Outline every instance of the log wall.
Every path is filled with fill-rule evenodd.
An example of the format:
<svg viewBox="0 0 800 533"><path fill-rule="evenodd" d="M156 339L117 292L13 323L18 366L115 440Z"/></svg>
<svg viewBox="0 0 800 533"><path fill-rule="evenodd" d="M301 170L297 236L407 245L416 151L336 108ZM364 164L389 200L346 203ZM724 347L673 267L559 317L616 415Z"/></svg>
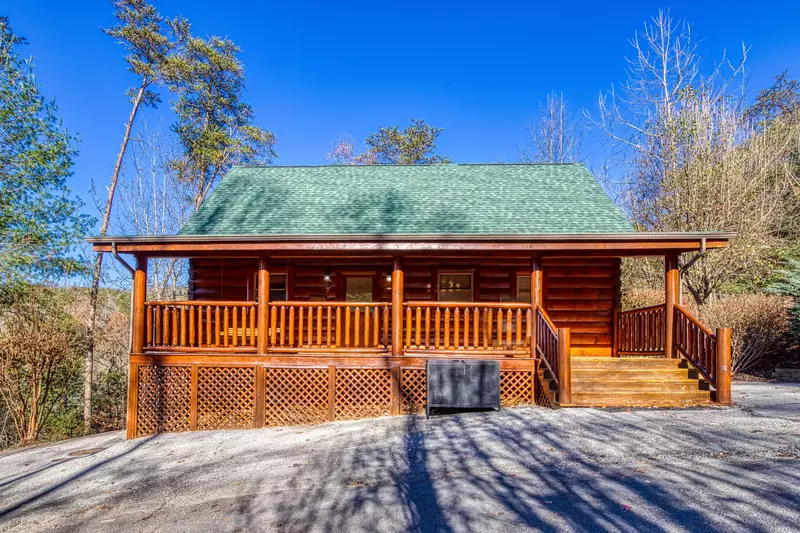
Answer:
<svg viewBox="0 0 800 533"><path fill-rule="evenodd" d="M612 337L612 311L619 301L619 283L620 261L615 258L546 258L542 260L544 284L544 306L556 327L569 327L572 331L572 355L611 355ZM405 275L404 300L436 300L438 274L448 272L471 272L473 276L473 300L477 302L506 302L516 300L518 275L530 275L530 261L523 259L495 258L483 259L405 258L403 268ZM286 274L289 300L344 300L344 276L373 276L375 301L391 301L391 285L385 276L392 271L389 261L343 259L330 261L315 259L273 262L270 267L272 274ZM189 298L193 300L255 300L254 281L258 260L246 258L196 258L189 261ZM330 286L322 279L327 269L332 273Z"/></svg>

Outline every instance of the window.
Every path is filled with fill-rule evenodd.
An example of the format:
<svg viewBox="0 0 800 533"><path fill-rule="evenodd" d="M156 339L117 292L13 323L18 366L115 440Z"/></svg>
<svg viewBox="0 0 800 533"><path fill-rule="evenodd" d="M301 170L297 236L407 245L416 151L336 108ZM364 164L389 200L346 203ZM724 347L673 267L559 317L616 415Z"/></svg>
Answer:
<svg viewBox="0 0 800 533"><path fill-rule="evenodd" d="M373 277L348 277L345 278L345 301L368 302L373 302Z"/></svg>
<svg viewBox="0 0 800 533"><path fill-rule="evenodd" d="M270 288L269 301L283 301L288 300L287 282L287 278L286 274L270 274ZM258 275L257 271L254 275L254 281L253 285L254 289L254 295L253 299L257 301L258 289Z"/></svg>
<svg viewBox="0 0 800 533"><path fill-rule="evenodd" d="M285 274L274 274L270 276L270 288L269 301L283 301L288 299L287 286L287 278Z"/></svg>
<svg viewBox="0 0 800 533"><path fill-rule="evenodd" d="M516 302L531 302L531 276L527 275L517 275L517 287Z"/></svg>
<svg viewBox="0 0 800 533"><path fill-rule="evenodd" d="M470 302L473 300L472 274L468 273L451 273L449 274L439 274L438 293L438 300L443 301Z"/></svg>

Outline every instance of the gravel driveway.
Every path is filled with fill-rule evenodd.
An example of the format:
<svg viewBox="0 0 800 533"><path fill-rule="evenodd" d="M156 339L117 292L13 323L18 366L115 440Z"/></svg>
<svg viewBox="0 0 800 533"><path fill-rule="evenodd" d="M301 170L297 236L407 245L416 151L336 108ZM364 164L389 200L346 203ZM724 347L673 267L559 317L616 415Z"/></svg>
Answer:
<svg viewBox="0 0 800 533"><path fill-rule="evenodd" d="M5 532L138 531L166 532L243 531L456 531L478 532L535 530L556 531L800 531L800 384L734 383L736 407L683 410L621 410L524 408L436 417L399 417L294 428L173 434L127 441L117 432L0 454L0 530Z"/></svg>

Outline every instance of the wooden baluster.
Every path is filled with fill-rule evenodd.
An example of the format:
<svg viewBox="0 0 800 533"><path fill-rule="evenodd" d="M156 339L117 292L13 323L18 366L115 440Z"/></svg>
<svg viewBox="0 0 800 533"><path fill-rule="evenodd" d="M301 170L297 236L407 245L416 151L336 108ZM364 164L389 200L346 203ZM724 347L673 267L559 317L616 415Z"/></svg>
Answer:
<svg viewBox="0 0 800 533"><path fill-rule="evenodd" d="M238 306L233 306L232 311L232 342L231 342L234 347L238 346L238 332L237 334L238 326Z"/></svg>
<svg viewBox="0 0 800 533"><path fill-rule="evenodd" d="M223 330L222 328L223 336L223 342L225 347L229 346L229 307L224 305L223 310Z"/></svg>
<svg viewBox="0 0 800 533"><path fill-rule="evenodd" d="M327 308L326 319L326 346L330 348L331 344L332 332L332 309L330 306Z"/></svg>
<svg viewBox="0 0 800 533"><path fill-rule="evenodd" d="M506 328L506 346L511 348L512 344L512 312L509 308L506 313L506 318L505 316L506 322L505 326ZM502 316L502 309L500 313Z"/></svg>
<svg viewBox="0 0 800 533"><path fill-rule="evenodd" d="M162 345L168 346L170 342L170 314L171 312L169 306L164 306L162 311L163 315L162 332Z"/></svg>
<svg viewBox="0 0 800 533"><path fill-rule="evenodd" d="M179 319L180 329L179 338L180 346L185 346L186 344L187 327L186 322L186 313L184 305L179 305Z"/></svg>
<svg viewBox="0 0 800 533"><path fill-rule="evenodd" d="M428 350L431 346L431 342L430 321L431 320L430 307L425 307L425 334L424 343Z"/></svg>
<svg viewBox="0 0 800 533"><path fill-rule="evenodd" d="M532 313L532 309L527 309L525 313L525 317L527 326L527 330L528 334L523 342L526 346L529 342L533 342L532 329L533 320ZM535 355L535 346L528 346L531 355Z"/></svg>
<svg viewBox="0 0 800 533"><path fill-rule="evenodd" d="M277 316L278 310L276 306L272 305L269 306L270 312L270 320L269 324L270 334L270 345L277 345L277 331L278 327L277 320Z"/></svg>
<svg viewBox="0 0 800 533"><path fill-rule="evenodd" d="M176 306L172 306L171 310L172 316L172 326L171 324L172 332L172 346L178 346L179 340L179 314L178 310Z"/></svg>
<svg viewBox="0 0 800 533"><path fill-rule="evenodd" d="M464 349L470 349L470 343L469 341L470 337L469 333L470 323L470 309L465 307L464 316L464 324L463 345Z"/></svg>
<svg viewBox="0 0 800 533"><path fill-rule="evenodd" d="M365 348L369 348L370 337L369 332L370 328L370 324L369 307L365 306L364 311L364 340L363 344Z"/></svg>
<svg viewBox="0 0 800 533"><path fill-rule="evenodd" d="M361 312L360 307L356 307L354 315L354 346L356 347L360 346L360 320Z"/></svg>
<svg viewBox="0 0 800 533"><path fill-rule="evenodd" d="M169 346L171 341L171 307L166 304L163 308L163 327L162 331L163 333L162 342L164 346Z"/></svg>
<svg viewBox="0 0 800 533"><path fill-rule="evenodd" d="M195 315L193 306L185 306L189 308L188 309L189 325L188 324L189 330L189 336L188 341L190 346L195 346ZM186 311L186 308L183 309Z"/></svg>
<svg viewBox="0 0 800 533"><path fill-rule="evenodd" d="M516 317L516 331L515 346L520 347L522 344L522 332L523 328L522 319L522 310L517 308Z"/></svg>
<svg viewBox="0 0 800 533"><path fill-rule="evenodd" d="M154 307L155 311L154 321L155 323L155 334L154 345L159 346L163 345L162 336L162 309L160 305L157 305Z"/></svg>
<svg viewBox="0 0 800 533"><path fill-rule="evenodd" d="M146 331L145 340L142 346L149 346L155 344L153 337L153 320L154 308L150 305L145 306L145 313Z"/></svg>
<svg viewBox="0 0 800 533"><path fill-rule="evenodd" d="M415 326L415 346L420 349L421 345L421 321L422 311L421 307L417 307L415 311L415 317L416 321Z"/></svg>
<svg viewBox="0 0 800 533"><path fill-rule="evenodd" d="M381 309L380 307L372 307L373 317L373 332L374 344L376 347L380 347L379 333L380 319L379 313Z"/></svg>
<svg viewBox="0 0 800 533"><path fill-rule="evenodd" d="M345 347L351 347L350 340L351 334L350 336L351 318L351 307L345 307Z"/></svg>
<svg viewBox="0 0 800 533"><path fill-rule="evenodd" d="M197 326L197 347L201 346L203 342L203 310L202 305L198 305L196 309L197 311L196 328Z"/></svg>
<svg viewBox="0 0 800 533"><path fill-rule="evenodd" d="M279 314L277 325L278 335L278 346L285 346L286 328L286 305L281 305L277 311Z"/></svg>
<svg viewBox="0 0 800 533"><path fill-rule="evenodd" d="M444 317L444 349L446 350L450 349L451 345L450 334L450 308L445 306Z"/></svg>
<svg viewBox="0 0 800 533"><path fill-rule="evenodd" d="M221 346L222 339L221 320L221 311L219 306L215 306L215 319L214 324L216 340L215 343L215 347Z"/></svg>
<svg viewBox="0 0 800 533"><path fill-rule="evenodd" d="M435 336L435 349L441 349L442 346L441 341L440 329L441 325L441 313L440 308L436 307L434 322Z"/></svg>
<svg viewBox="0 0 800 533"><path fill-rule="evenodd" d="M412 310L410 306L406 308L406 313L405 328L406 332L405 347L411 347L412 331Z"/></svg>
<svg viewBox="0 0 800 533"><path fill-rule="evenodd" d="M322 346L322 332L323 328L322 321L322 306L318 306L317 309L317 339L316 346Z"/></svg>
<svg viewBox="0 0 800 533"><path fill-rule="evenodd" d="M385 305L382 309L383 321L383 343L384 347L388 347L389 343L389 307Z"/></svg>
<svg viewBox="0 0 800 533"><path fill-rule="evenodd" d="M480 312L478 307L473 308L473 348L477 350L480 348Z"/></svg>
<svg viewBox="0 0 800 533"><path fill-rule="evenodd" d="M214 344L212 334L212 322L211 305L206 306L206 343L210 346Z"/></svg>
<svg viewBox="0 0 800 533"><path fill-rule="evenodd" d="M487 310L487 321L486 319L487 330L485 333L484 343L484 347L488 349L487 343L494 347L493 334L493 311L490 307Z"/></svg>
<svg viewBox="0 0 800 533"><path fill-rule="evenodd" d="M249 307L250 329L249 345L255 347L256 345L256 337L255 333L256 329L256 307Z"/></svg>
<svg viewBox="0 0 800 533"><path fill-rule="evenodd" d="M308 327L308 334L307 343L309 347L314 347L314 315L315 315L313 307L308 307L307 319Z"/></svg>
<svg viewBox="0 0 800 533"><path fill-rule="evenodd" d="M304 313L305 315L304 307L300 306L298 308L298 347L305 347L304 340L305 335L304 334L305 330L304 325Z"/></svg>
<svg viewBox="0 0 800 533"><path fill-rule="evenodd" d="M288 343L291 348L295 346L294 340L295 342L295 306L290 306L289 309Z"/></svg>
<svg viewBox="0 0 800 533"><path fill-rule="evenodd" d="M460 341L460 308L456 307L453 314L454 315L453 342L453 348L457 349L463 348L459 345Z"/></svg>
<svg viewBox="0 0 800 533"><path fill-rule="evenodd" d="M341 347L342 339L342 334L341 311L341 307L336 307L336 323L335 325L336 339L335 343L336 347Z"/></svg>

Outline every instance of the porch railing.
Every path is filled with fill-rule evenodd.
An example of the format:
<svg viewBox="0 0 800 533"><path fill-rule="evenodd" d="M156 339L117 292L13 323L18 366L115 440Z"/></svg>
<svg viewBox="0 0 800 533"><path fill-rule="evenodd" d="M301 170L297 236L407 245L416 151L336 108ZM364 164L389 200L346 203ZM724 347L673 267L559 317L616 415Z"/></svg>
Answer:
<svg viewBox="0 0 800 533"><path fill-rule="evenodd" d="M193 352L206 350L244 352L255 350L257 322L255 302L235 301L153 301L145 303L145 351L182 351Z"/></svg>
<svg viewBox="0 0 800 533"><path fill-rule="evenodd" d="M487 303L465 302L409 301L404 304L405 317L404 321L405 347L407 351L435 351L439 352L482 351L512 355L521 355L530 353L529 341L531 334L531 316L530 303Z"/></svg>
<svg viewBox="0 0 800 533"><path fill-rule="evenodd" d="M535 352L548 374L548 378L556 387L559 404L568 404L572 402L571 381L570 328L556 328L544 309L537 305L535 311L536 315L535 342ZM540 385L549 387L549 383L543 383Z"/></svg>
<svg viewBox="0 0 800 533"><path fill-rule="evenodd" d="M308 350L370 351L389 349L390 335L390 304L385 302L320 302L298 301L277 301L269 303L269 350L273 352L289 352Z"/></svg>
<svg viewBox="0 0 800 533"><path fill-rule="evenodd" d="M716 335L680 305L675 305L674 332L674 347L712 386L716 386L717 377L716 373L717 341Z"/></svg>
<svg viewBox="0 0 800 533"><path fill-rule="evenodd" d="M557 329L541 307L537 306L536 311L536 343L535 341L536 352L546 370L550 373L554 382L558 385L558 340Z"/></svg>
<svg viewBox="0 0 800 533"><path fill-rule="evenodd" d="M656 305L617 313L615 342L617 353L624 353L646 355L664 354L665 349L666 317L665 304Z"/></svg>

